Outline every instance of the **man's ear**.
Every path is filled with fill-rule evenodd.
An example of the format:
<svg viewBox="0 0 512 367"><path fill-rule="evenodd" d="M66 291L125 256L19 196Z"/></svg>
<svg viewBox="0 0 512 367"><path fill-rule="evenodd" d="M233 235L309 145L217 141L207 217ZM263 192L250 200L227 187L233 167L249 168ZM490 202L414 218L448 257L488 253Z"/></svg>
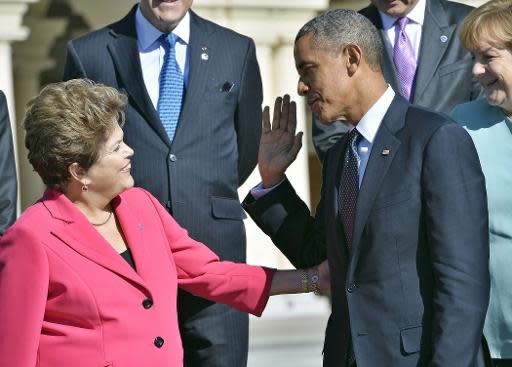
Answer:
<svg viewBox="0 0 512 367"><path fill-rule="evenodd" d="M82 184L86 184L85 181L86 171L76 162L75 162L68 166L68 173L70 174L70 178L73 180L80 182Z"/></svg>
<svg viewBox="0 0 512 367"><path fill-rule="evenodd" d="M362 50L357 44L349 43L345 48L344 53L346 56L346 64L348 75L351 76L356 72L360 65L362 60Z"/></svg>

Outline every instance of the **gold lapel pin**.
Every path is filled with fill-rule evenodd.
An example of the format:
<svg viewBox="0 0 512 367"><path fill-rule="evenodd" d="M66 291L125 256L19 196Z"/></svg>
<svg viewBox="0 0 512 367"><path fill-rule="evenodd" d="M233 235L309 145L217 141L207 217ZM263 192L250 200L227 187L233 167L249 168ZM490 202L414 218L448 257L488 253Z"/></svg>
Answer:
<svg viewBox="0 0 512 367"><path fill-rule="evenodd" d="M388 149L384 149L381 154L383 156L388 156L390 154L390 150Z"/></svg>

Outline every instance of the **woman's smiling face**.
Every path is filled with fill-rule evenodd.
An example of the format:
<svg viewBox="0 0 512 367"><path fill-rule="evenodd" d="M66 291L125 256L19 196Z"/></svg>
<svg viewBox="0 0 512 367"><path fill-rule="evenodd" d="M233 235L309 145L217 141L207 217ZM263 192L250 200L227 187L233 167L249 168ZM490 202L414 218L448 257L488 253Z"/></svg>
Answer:
<svg viewBox="0 0 512 367"><path fill-rule="evenodd" d="M497 46L487 42L483 41L478 43L477 47L472 52L474 57L473 74L483 87L488 103L501 108L508 114L512 114L512 53L510 49L506 47Z"/></svg>

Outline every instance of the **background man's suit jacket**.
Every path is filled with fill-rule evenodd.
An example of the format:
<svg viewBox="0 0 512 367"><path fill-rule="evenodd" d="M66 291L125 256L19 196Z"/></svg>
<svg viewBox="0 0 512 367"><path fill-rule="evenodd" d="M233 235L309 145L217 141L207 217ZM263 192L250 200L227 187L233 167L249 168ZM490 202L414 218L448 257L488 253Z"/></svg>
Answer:
<svg viewBox="0 0 512 367"><path fill-rule="evenodd" d="M171 144L144 86L137 44L134 7L128 15L118 22L73 41L68 45L68 55L64 79L85 77L125 91L130 99L126 109L125 140L136 152L132 160L132 173L136 185L147 189L170 211L178 223L188 230L191 237L204 243L224 260L245 261L246 257L244 218L245 214L240 204L237 189L245 181L256 165L261 126L262 87L253 40L201 18L190 11L189 80L179 123L174 140ZM226 321L231 310L223 309L221 321L229 329L222 331L200 323L191 330L215 334L206 342L187 342L185 346L199 345L203 348L215 342L240 344L227 346L231 351L242 349L243 359L247 358L248 319L246 314L234 316L236 320ZM196 320L198 311L205 315L204 308L210 304L182 293L179 305L180 321ZM229 351L217 353L219 359L227 358ZM201 56L205 49L210 57L205 61ZM235 335L228 340L221 339L230 335Z"/></svg>
<svg viewBox="0 0 512 367"><path fill-rule="evenodd" d="M60 192L49 189L41 200L25 211L18 221L0 240L0 365L16 367L141 367L183 367L183 355L176 310L176 299L178 286L199 295L260 315L266 303L273 271L254 266L218 261L218 257L206 247L190 238L157 201L146 191L137 188L126 191L111 202L134 259L136 271L110 246L74 204ZM159 348L153 343L158 336L164 340Z"/></svg>
<svg viewBox="0 0 512 367"><path fill-rule="evenodd" d="M16 219L17 189L17 183L13 144L13 140L5 95L0 90L0 237L6 231L9 226L13 224Z"/></svg>
<svg viewBox="0 0 512 367"><path fill-rule="evenodd" d="M472 8L463 4L442 0L427 0L426 5L415 83L415 90L411 103L448 114L456 105L476 99L480 95L481 88L479 84L472 76L472 57L462 46L458 35L460 27L462 21ZM372 22L379 31L384 47L384 54L382 58L381 66L386 80L394 90L400 92L401 88L396 75L396 71L393 59L393 50L383 29L381 18L378 10L374 5L370 5L359 12ZM321 162L324 158L326 152L346 131L346 127L340 122L327 126L322 124L314 116L313 127L313 143ZM441 36L447 36L447 41L442 43Z"/></svg>
<svg viewBox="0 0 512 367"><path fill-rule="evenodd" d="M287 181L257 201L249 195L243 203L247 211L297 268L320 263L327 255L331 272L332 313L327 326L324 351L324 367L339 367L346 358L349 324L358 367L392 366L397 367L440 366L476 366L475 357L479 348L489 295L487 202L484 179L474 145L466 132L443 116L408 104L401 96L397 95L388 110L375 138L358 197L352 248L348 253L340 218L339 189L343 159L347 142L347 135L338 141L328 153L324 165L323 188L316 218L310 217L309 211Z"/></svg>

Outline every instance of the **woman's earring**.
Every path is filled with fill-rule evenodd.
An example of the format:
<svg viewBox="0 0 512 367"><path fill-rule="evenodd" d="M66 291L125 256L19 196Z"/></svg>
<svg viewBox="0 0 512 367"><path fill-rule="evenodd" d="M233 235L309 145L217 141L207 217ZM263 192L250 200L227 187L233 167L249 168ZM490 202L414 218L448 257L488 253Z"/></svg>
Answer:
<svg viewBox="0 0 512 367"><path fill-rule="evenodd" d="M85 183L83 186L82 184L81 190L82 188L82 192L87 192L88 191L88 187Z"/></svg>

